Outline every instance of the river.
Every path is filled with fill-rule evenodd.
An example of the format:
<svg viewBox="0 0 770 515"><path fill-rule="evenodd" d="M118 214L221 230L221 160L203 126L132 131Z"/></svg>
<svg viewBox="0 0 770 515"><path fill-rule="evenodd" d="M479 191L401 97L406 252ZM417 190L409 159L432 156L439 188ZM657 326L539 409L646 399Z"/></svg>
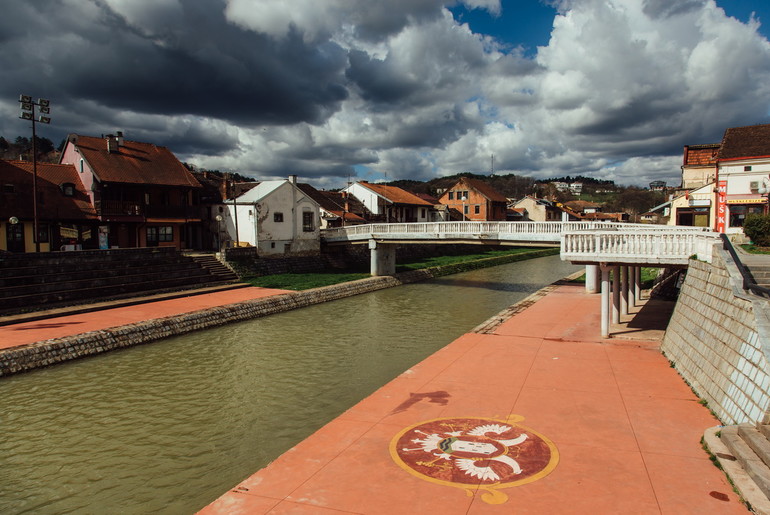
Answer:
<svg viewBox="0 0 770 515"><path fill-rule="evenodd" d="M125 349L0 380L2 438L0 442L0 514L117 513L191 514L198 510L385 383L498 312L557 279L579 269L552 256L402 286Z"/></svg>

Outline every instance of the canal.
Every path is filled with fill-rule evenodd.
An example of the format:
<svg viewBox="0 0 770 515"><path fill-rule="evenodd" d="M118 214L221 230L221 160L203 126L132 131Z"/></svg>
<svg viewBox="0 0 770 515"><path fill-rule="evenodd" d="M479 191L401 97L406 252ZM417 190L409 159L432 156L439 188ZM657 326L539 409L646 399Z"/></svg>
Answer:
<svg viewBox="0 0 770 515"><path fill-rule="evenodd" d="M191 514L198 510L396 376L498 312L557 279L579 269L553 256L464 273L353 297L114 352L0 380L2 438L0 442L0 514L117 513Z"/></svg>

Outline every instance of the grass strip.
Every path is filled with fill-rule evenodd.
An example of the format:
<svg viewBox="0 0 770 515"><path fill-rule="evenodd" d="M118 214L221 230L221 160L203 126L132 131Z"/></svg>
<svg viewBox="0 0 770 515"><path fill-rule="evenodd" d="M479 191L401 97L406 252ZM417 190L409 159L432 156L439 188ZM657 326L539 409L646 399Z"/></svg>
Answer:
<svg viewBox="0 0 770 515"><path fill-rule="evenodd" d="M446 275L474 269L498 265L512 262L555 254L559 252L558 248L543 248L517 247L512 249L498 250L491 250L480 253L455 256L444 256L425 258L397 265L397 272L406 272L430 268L443 270L439 275ZM298 291L352 281L369 277L369 272L322 272L320 273L293 273L243 277L242 281L254 286Z"/></svg>

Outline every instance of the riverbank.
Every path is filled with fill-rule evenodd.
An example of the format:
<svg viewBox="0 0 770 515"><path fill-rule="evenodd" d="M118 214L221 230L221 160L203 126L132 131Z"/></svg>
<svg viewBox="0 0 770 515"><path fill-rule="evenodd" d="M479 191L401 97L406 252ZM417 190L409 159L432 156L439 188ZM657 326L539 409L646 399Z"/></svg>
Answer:
<svg viewBox="0 0 770 515"><path fill-rule="evenodd" d="M374 514L439 512L449 514L485 513L494 508L521 513L747 513L723 475L711 462L699 444L704 430L718 423L659 352L661 333L636 332L647 340L601 339L599 329L599 295L586 294L581 284L556 284L543 289L446 346L367 397L202 510L203 514L307 513L328 512ZM649 302L632 310L633 318L623 323L638 330L645 311L656 306Z"/></svg>
<svg viewBox="0 0 770 515"><path fill-rule="evenodd" d="M101 311L61 317L54 319L0 326L0 376L7 376L71 360L103 353L108 351L142 344L203 329L255 318L409 283L421 281L479 268L552 255L559 249L541 249L526 253L487 258L481 260L400 273L393 276L373 277L356 281L296 292L258 288L238 290L239 300L233 301L232 295L225 292ZM215 304L199 308L207 299Z"/></svg>

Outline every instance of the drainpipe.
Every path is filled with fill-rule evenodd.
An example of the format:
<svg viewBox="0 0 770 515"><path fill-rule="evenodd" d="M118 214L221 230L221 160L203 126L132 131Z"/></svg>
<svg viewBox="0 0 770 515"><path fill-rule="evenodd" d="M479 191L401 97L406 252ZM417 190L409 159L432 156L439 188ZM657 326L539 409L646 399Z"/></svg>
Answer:
<svg viewBox="0 0 770 515"><path fill-rule="evenodd" d="M297 235L297 223L298 223L296 207L296 187L297 175L289 175L289 181L292 191L292 216L293 220L292 227L292 247L296 241Z"/></svg>

